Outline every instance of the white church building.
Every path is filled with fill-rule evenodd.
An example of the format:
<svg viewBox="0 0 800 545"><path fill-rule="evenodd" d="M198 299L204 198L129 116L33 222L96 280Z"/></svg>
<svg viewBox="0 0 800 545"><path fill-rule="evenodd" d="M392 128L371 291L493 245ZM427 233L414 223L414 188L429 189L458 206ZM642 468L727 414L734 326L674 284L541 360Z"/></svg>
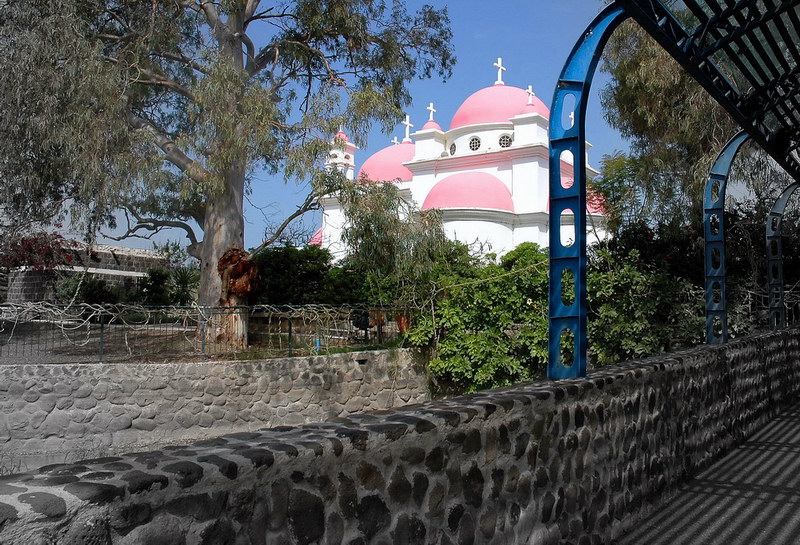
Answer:
<svg viewBox="0 0 800 545"><path fill-rule="evenodd" d="M409 117L405 120L405 138L373 154L359 168L358 177L377 182L397 183L403 197L422 210L440 209L445 231L450 238L471 245L478 243L483 249L501 255L527 240L548 247L549 185L548 170L548 130L549 110L528 86L527 90L504 84L502 59L496 63L498 77L494 85L478 90L467 98L456 111L446 131L435 119L433 103L428 106L429 120L412 135ZM309 244L326 247L338 258L346 252L340 236L345 221L340 204L334 196L322 200L323 222ZM341 169L349 179L354 179L357 149L341 131L336 138L345 143L330 153L329 167ZM605 224L600 203L589 200L587 214L590 241L606 238ZM566 188L573 183L572 157L563 156L562 161L562 183ZM562 217L562 242L567 243L575 238L572 215ZM598 173L589 166L587 173L589 180Z"/></svg>

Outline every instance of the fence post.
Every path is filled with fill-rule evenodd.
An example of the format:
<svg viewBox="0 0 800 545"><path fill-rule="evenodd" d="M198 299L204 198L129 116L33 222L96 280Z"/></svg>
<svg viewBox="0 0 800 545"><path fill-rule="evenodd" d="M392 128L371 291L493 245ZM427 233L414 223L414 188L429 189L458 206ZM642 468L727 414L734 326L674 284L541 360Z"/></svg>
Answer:
<svg viewBox="0 0 800 545"><path fill-rule="evenodd" d="M99 315L100 326L99 343L99 362L104 364L104 321L102 311Z"/></svg>
<svg viewBox="0 0 800 545"><path fill-rule="evenodd" d="M201 352L204 357L206 354L206 320L205 313L201 307L200 312L201 348Z"/></svg>
<svg viewBox="0 0 800 545"><path fill-rule="evenodd" d="M293 337L292 322L291 317L287 317L288 323L288 350L289 356L293 356Z"/></svg>

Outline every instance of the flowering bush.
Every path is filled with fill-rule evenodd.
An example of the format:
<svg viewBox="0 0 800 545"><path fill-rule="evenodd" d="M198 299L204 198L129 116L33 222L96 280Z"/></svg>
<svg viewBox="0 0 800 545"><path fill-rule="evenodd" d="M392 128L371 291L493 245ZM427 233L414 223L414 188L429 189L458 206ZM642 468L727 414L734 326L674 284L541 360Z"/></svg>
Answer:
<svg viewBox="0 0 800 545"><path fill-rule="evenodd" d="M37 271L51 270L63 265L69 264L75 259L69 243L64 237L57 233L38 232L27 236L21 236L0 242L0 266L5 268L28 267Z"/></svg>

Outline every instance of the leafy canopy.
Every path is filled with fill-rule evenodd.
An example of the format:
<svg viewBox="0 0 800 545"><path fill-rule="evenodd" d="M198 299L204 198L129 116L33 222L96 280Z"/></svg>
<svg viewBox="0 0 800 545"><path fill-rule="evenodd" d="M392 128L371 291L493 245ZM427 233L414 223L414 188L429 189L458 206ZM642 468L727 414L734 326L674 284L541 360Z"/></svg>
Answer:
<svg viewBox="0 0 800 545"><path fill-rule="evenodd" d="M0 11L0 110L0 177L0 205L16 217L46 220L69 206L87 230L114 222L111 211L125 208L131 236L169 227L184 229L193 243L202 242L193 225L202 226L210 204L223 203L222 193L240 194L234 179L250 181L259 169L282 174L286 180L310 181L312 195L327 193L342 180L321 168L333 134L343 125L356 134L366 134L372 122L391 128L410 102L406 83L414 77L447 76L454 63L447 12L426 5L411 15L400 1L364 0L302 0L292 1L228 0L218 3L189 0L31 0L7 2ZM241 203L224 203L241 215ZM313 197L304 208L314 208Z"/></svg>

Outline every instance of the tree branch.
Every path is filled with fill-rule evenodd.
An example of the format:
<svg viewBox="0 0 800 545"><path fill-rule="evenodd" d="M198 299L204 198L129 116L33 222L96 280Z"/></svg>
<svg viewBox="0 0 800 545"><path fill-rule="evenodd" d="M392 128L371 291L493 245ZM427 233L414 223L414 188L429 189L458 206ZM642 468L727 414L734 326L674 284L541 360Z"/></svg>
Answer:
<svg viewBox="0 0 800 545"><path fill-rule="evenodd" d="M158 57L174 61L183 63L201 73L207 75L208 73L208 69L195 61L182 54L177 54L168 52L156 51L152 51L151 54Z"/></svg>
<svg viewBox="0 0 800 545"><path fill-rule="evenodd" d="M126 232L118 236L114 236L107 234L103 235L112 240L119 241L129 238L135 238L150 239L162 230L166 228L176 228L185 231L186 235L190 242L188 250L189 254L198 257L194 254L198 250L200 243L193 229L188 223L177 220L165 220L142 216L132 208L125 207L124 211L126 220L128 226ZM138 234L142 230L150 231L150 233L145 235ZM130 216L133 216L137 223L133 224Z"/></svg>
<svg viewBox="0 0 800 545"><path fill-rule="evenodd" d="M320 206L318 202L318 196L312 193L308 195L303 203L290 215L289 215L273 233L272 235L250 253L251 258L259 253L276 241L292 221L305 213L309 211L318 209Z"/></svg>
<svg viewBox="0 0 800 545"><path fill-rule="evenodd" d="M210 181L211 173L204 168L196 161L187 156L176 144L154 125L145 119L129 111L127 114L127 121L134 129L143 131L149 133L152 137L155 144L163 151L165 159L177 167L193 180L199 183L206 183Z"/></svg>
<svg viewBox="0 0 800 545"><path fill-rule="evenodd" d="M257 8L260 3L260 0L248 0L244 12L244 26L246 29L246 26L254 15ZM275 8L270 8L263 13L269 12Z"/></svg>
<svg viewBox="0 0 800 545"><path fill-rule="evenodd" d="M149 69L141 68L137 68L139 74L146 76L149 79L139 79L131 80L134 82L149 85L153 85L167 88L189 99L194 102L196 102L196 97L192 92L175 81L169 78L164 75Z"/></svg>

